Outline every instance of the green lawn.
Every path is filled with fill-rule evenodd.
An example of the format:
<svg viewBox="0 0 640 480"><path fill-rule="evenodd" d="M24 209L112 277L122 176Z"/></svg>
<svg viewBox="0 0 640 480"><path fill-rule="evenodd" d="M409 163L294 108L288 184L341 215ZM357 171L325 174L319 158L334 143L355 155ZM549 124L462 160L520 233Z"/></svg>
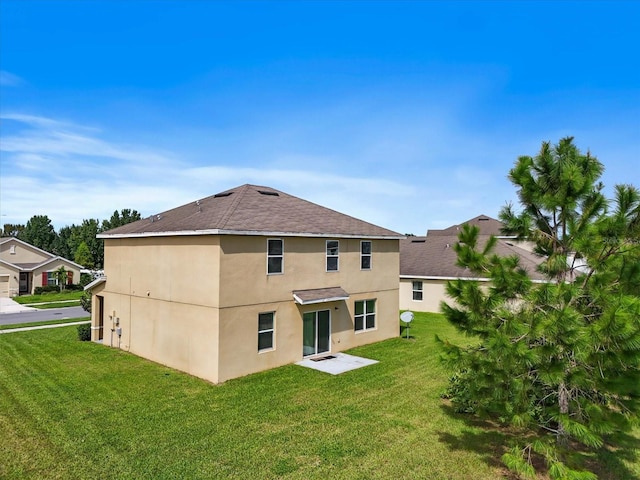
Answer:
<svg viewBox="0 0 640 480"><path fill-rule="evenodd" d="M507 435L451 413L440 397L449 375L438 359L433 335L437 332L451 338L461 339L439 315L417 315L411 329L412 339L399 338L352 350L351 353L379 360L379 364L335 376L292 365L227 382L219 387L127 353L77 339L76 326L0 335L0 478L153 479L198 478L244 479L483 479L508 478L498 460L509 440ZM640 477L637 447L604 455L604 479Z"/></svg>
<svg viewBox="0 0 640 480"><path fill-rule="evenodd" d="M51 292L38 295L23 295L14 297L11 299L20 304L26 305L27 304L51 302L66 301L77 301L76 304L77 305L84 291L75 291Z"/></svg>
<svg viewBox="0 0 640 480"><path fill-rule="evenodd" d="M77 322L82 321L89 321L91 317L85 317L83 318L64 319L33 322L28 322L17 324L4 325L0 325L0 330L7 330L26 327L41 326L57 324L61 324Z"/></svg>

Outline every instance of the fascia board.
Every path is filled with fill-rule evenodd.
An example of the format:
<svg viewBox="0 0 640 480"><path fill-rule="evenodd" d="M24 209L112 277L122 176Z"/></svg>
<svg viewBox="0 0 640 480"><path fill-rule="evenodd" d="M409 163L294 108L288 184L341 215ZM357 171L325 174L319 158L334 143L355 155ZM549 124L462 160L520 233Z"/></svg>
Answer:
<svg viewBox="0 0 640 480"><path fill-rule="evenodd" d="M99 234L96 238L103 239L142 238L180 236L217 235L265 236L274 237L302 237L325 238L338 238L384 240L398 240L406 238L405 236L397 236L346 234L316 233L280 232L274 231L248 231L217 229L210 229L206 230L193 230L137 233L125 234Z"/></svg>

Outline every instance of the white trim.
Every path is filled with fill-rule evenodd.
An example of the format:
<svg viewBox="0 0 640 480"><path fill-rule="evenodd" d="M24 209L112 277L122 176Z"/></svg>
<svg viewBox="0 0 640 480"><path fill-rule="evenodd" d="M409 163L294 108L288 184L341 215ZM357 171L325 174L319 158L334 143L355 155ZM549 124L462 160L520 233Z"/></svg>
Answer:
<svg viewBox="0 0 640 480"><path fill-rule="evenodd" d="M59 260L66 263L79 269L83 269L84 267L63 257L57 256L56 256L36 266L31 269L24 269L24 271L34 271L39 268L51 263L57 260Z"/></svg>
<svg viewBox="0 0 640 480"><path fill-rule="evenodd" d="M276 350L276 337L275 333L276 327L276 311L270 311L266 312L258 312L258 331L257 329L258 336L258 342L259 344L260 333L264 333L271 332L271 347L260 349L257 350L259 354L268 352ZM266 314L272 314L272 329L260 330L260 326L259 321L260 316Z"/></svg>
<svg viewBox="0 0 640 480"><path fill-rule="evenodd" d="M302 318L304 323L304 315L311 313L315 314L315 319L316 332L314 344L315 353L307 355L304 355L304 336L303 339L303 359L311 358L322 355L331 354L332 350L332 313L331 309L323 309L321 310L315 310L303 313ZM318 313L327 311L329 315L329 325L328 346L328 350L321 352L317 352L318 348Z"/></svg>
<svg viewBox="0 0 640 480"><path fill-rule="evenodd" d="M412 301L417 302L422 302L424 298L424 282L421 280L412 280ZM414 298L416 292L419 292L422 298L418 300ZM416 289L415 286L416 283L419 283L420 287L419 289Z"/></svg>
<svg viewBox="0 0 640 480"><path fill-rule="evenodd" d="M147 232L123 234L98 234L95 238L102 239L141 238L152 237L189 236L208 235L229 235L252 236L283 237L302 237L325 238L364 239L395 240L406 239L407 237L403 235L387 235L345 234L315 233L302 232L298 233L294 232L260 231L251 231L216 229L205 229L203 230L185 230L177 231Z"/></svg>
<svg viewBox="0 0 640 480"><path fill-rule="evenodd" d="M323 303L338 301L348 300L350 298L349 296L331 297L319 299L304 301L298 296L295 294L293 294L293 297L296 302L301 305L307 305Z"/></svg>
<svg viewBox="0 0 640 480"><path fill-rule="evenodd" d="M455 277L433 276L407 275L400 275L400 279L412 279L435 280L463 280L472 281L491 282L491 279L487 278L475 277ZM547 280L531 279L532 283L556 283L551 280Z"/></svg>
<svg viewBox="0 0 640 480"><path fill-rule="evenodd" d="M103 276L96 279L88 284L84 287L84 291L87 291L100 284L107 281L107 277Z"/></svg>
<svg viewBox="0 0 640 480"><path fill-rule="evenodd" d="M363 271L371 271L373 268L373 244L372 240L367 239L365 240L360 240L360 270ZM364 242L369 242L370 244L370 253L366 254L363 254L362 250L362 246ZM366 256L368 256L369 260L369 267L367 268L363 268L362 265L362 259Z"/></svg>
<svg viewBox="0 0 640 480"><path fill-rule="evenodd" d="M276 275L283 275L285 270L284 260L285 262L284 253L285 253L284 240L281 238L267 238L266 261L266 272L267 276ZM281 241L282 253L279 255L269 255L269 241ZM277 272L269 272L269 258L281 258L281 271Z"/></svg>
<svg viewBox="0 0 640 480"><path fill-rule="evenodd" d="M339 272L340 268L340 241L335 239L327 239L325 242L325 273L335 272ZM329 255L329 249L328 242L337 242L337 254L333 255ZM328 263L329 258L336 258L336 270L328 270Z"/></svg>
<svg viewBox="0 0 640 480"><path fill-rule="evenodd" d="M55 257L55 255L26 242L19 239L15 237L4 237L8 239L6 240L3 239L2 244L12 241L18 242L30 248L38 251L39 252L43 253L49 257Z"/></svg>
<svg viewBox="0 0 640 480"><path fill-rule="evenodd" d="M377 297L372 299L368 299L358 300L354 301L354 313L353 317L354 323L354 332L357 336L357 334L364 333L372 331L377 330L379 320L378 317L378 306ZM366 328L367 312L367 302L373 302L374 306L374 312L373 312L375 323L374 327L370 328ZM362 314L358 315L355 312L355 305L359 302L363 302L363 306L364 310ZM356 317L362 317L363 325L363 329L356 329Z"/></svg>

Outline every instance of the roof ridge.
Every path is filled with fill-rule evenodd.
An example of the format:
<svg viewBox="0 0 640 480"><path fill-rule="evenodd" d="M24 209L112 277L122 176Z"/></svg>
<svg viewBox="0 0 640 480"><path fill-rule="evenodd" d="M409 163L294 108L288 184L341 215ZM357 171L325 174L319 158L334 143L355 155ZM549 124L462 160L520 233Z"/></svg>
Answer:
<svg viewBox="0 0 640 480"><path fill-rule="evenodd" d="M235 211L238 207L242 199L245 195L250 185L246 184L239 187L240 192L234 191L237 195L232 201L227 210L220 220L220 224L223 229Z"/></svg>

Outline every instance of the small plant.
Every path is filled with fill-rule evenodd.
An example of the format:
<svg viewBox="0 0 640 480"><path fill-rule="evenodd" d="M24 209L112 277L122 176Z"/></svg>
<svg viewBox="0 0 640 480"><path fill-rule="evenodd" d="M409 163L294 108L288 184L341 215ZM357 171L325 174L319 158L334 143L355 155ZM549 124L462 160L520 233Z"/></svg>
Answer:
<svg viewBox="0 0 640 480"><path fill-rule="evenodd" d="M78 339L81 341L90 341L91 339L91 333L90 324L80 324L82 325L78 325L77 329L78 335Z"/></svg>
<svg viewBox="0 0 640 480"><path fill-rule="evenodd" d="M80 305L86 312L91 313L92 303L92 296L91 291L84 291L80 299Z"/></svg>
<svg viewBox="0 0 640 480"><path fill-rule="evenodd" d="M47 286L35 287L34 292L35 295L41 295L45 293L59 292L59 287L56 285L45 285Z"/></svg>

